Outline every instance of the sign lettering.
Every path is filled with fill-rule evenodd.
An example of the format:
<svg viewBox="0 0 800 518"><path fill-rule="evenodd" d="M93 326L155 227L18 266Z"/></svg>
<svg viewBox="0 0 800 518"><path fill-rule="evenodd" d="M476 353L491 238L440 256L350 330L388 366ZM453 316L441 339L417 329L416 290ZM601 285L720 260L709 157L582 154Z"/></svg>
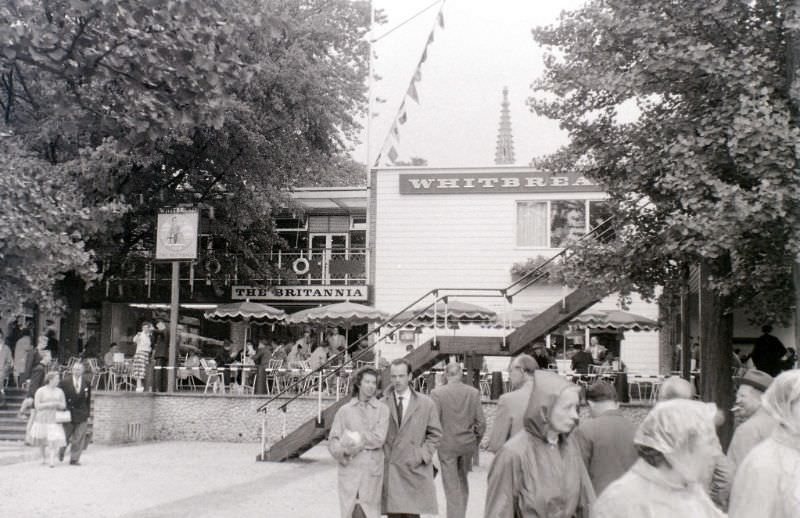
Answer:
<svg viewBox="0 0 800 518"><path fill-rule="evenodd" d="M409 195L427 194L516 193L557 192L599 192L603 190L597 183L576 173L562 174L554 174L539 172L513 173L499 173L490 173L399 174L399 193Z"/></svg>
<svg viewBox="0 0 800 518"><path fill-rule="evenodd" d="M293 286L272 286L268 287L248 286L233 286L231 298L235 300L260 300L309 301L338 300L366 301L368 295L366 286L305 285L297 285Z"/></svg>

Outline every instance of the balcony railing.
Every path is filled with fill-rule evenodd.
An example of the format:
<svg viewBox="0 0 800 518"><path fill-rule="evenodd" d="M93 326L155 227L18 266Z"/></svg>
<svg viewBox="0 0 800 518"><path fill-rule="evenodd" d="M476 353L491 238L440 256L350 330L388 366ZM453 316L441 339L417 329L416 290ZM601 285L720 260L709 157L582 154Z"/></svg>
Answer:
<svg viewBox="0 0 800 518"><path fill-rule="evenodd" d="M209 299L222 297L228 294L231 286L244 283L252 285L281 286L324 285L351 286L364 286L368 284L368 250L364 248L339 248L333 247L280 250L248 257L246 261L251 273L254 265L269 265L268 275L244 274L245 259L241 256L213 251L201 250L196 261L182 263L180 271L180 281L181 297ZM171 268L169 264L154 261L152 254L148 252L130 256L122 263L106 263L100 266L105 279L94 288L95 295L101 298L122 299L136 298L141 299L162 298L168 292L171 278Z"/></svg>

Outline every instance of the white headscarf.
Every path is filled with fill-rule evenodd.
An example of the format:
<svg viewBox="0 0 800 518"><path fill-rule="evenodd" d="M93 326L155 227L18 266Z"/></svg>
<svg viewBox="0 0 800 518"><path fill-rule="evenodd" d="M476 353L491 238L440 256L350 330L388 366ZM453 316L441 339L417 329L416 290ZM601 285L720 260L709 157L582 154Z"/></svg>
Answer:
<svg viewBox="0 0 800 518"><path fill-rule="evenodd" d="M695 451L699 445L706 445L713 451L713 456L722 453L715 430L714 420L717 410L715 404L683 399L675 399L658 403L651 411L639 427L634 438L635 444L652 448L662 453L674 470L679 473L688 484L703 481L712 466L709 462L709 456L697 455Z"/></svg>
<svg viewBox="0 0 800 518"><path fill-rule="evenodd" d="M800 423L797 418L793 415L793 407L800 399L800 370L791 370L784 372L777 376L767 390L762 396L762 404L765 409L776 418L785 431L800 440Z"/></svg>

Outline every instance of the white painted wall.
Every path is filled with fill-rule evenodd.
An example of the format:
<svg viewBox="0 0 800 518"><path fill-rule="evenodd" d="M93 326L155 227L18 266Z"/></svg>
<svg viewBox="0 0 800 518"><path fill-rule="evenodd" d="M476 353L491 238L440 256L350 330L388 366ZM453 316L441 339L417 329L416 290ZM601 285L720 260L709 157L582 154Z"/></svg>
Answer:
<svg viewBox="0 0 800 518"><path fill-rule="evenodd" d="M560 250L547 248L525 248L516 246L516 213L518 201L567 199L604 199L603 192L582 192L422 195L399 195L399 173L423 172L432 176L441 173L494 171L533 172L529 168L499 167L487 169L433 169L399 168L378 170L373 188L377 198L375 248L375 305L385 311L398 311L429 289L450 287L469 288L500 288L512 283L510 271L512 265L538 255L549 257ZM631 370L656 372L658 368L658 333L626 333L622 350L623 360ZM544 310L565 294L559 286L535 286L516 296L513 307L517 309ZM510 309L502 298L470 298L462 300L502 312ZM658 318L657 305L644 303L636 298L629 311L654 319ZM617 296L610 296L596 305L597 310L616 308ZM499 335L502 331L471 326L472 335ZM404 352L403 347L387 345L383 354L387 357L399 356ZM468 335L466 328L458 333Z"/></svg>

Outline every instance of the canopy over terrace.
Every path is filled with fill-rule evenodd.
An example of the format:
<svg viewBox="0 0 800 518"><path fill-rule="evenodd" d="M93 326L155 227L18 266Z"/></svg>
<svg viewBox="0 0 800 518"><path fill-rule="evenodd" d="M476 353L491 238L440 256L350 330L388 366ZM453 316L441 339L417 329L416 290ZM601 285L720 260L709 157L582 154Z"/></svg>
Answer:
<svg viewBox="0 0 800 518"><path fill-rule="evenodd" d="M497 320L497 312L477 305L455 300L448 300L447 303L441 301L424 309L420 307L413 308L402 313L393 320L399 324L408 321L404 326L413 327L433 326L435 320L437 326L443 326L446 318L448 325L459 323L492 323Z"/></svg>
<svg viewBox="0 0 800 518"><path fill-rule="evenodd" d="M594 329L598 330L619 331L652 331L659 330L660 326L658 322L643 316L620 310L590 310L573 319L568 323L568 327L573 330Z"/></svg>
<svg viewBox="0 0 800 518"><path fill-rule="evenodd" d="M338 303L306 309L290 315L286 318L288 323L300 324L305 323L309 324L328 325L336 326L348 329L354 326L381 322L389 318L388 314L374 307L363 305L347 301Z"/></svg>

